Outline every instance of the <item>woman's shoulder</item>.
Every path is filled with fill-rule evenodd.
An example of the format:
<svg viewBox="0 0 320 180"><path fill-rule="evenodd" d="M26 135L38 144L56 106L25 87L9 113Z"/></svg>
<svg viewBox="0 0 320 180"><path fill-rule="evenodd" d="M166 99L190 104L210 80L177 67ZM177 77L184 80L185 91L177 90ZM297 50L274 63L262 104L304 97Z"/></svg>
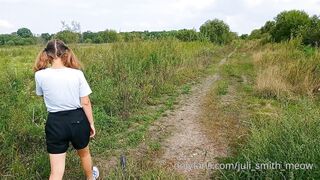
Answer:
<svg viewBox="0 0 320 180"><path fill-rule="evenodd" d="M36 76L40 76L45 73L45 72L47 68L46 69L42 69L35 72L35 76L38 77Z"/></svg>
<svg viewBox="0 0 320 180"><path fill-rule="evenodd" d="M69 68L70 67L66 67L64 68L57 69L49 68L43 69L36 72L35 71L35 76L38 77L50 75L57 73L64 73L62 72L69 74L74 74L80 76L84 75L83 74L83 71L79 69Z"/></svg>
<svg viewBox="0 0 320 180"><path fill-rule="evenodd" d="M65 68L71 72L78 74L82 74L84 72L82 70L78 69L71 68L67 67L68 68Z"/></svg>

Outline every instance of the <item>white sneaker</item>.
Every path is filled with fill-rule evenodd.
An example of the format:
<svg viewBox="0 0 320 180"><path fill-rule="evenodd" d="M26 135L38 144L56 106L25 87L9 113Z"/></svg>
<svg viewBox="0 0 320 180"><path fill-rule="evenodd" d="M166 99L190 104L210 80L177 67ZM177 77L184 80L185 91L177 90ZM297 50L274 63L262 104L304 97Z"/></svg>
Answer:
<svg viewBox="0 0 320 180"><path fill-rule="evenodd" d="M93 176L94 180L98 179L99 175L99 169L95 166L93 166Z"/></svg>

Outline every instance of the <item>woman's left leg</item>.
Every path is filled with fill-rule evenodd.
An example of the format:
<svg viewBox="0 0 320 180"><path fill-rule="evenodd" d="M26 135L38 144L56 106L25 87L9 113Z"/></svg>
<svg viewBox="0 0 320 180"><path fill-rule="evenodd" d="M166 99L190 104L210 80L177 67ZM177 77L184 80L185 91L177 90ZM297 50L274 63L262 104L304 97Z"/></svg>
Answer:
<svg viewBox="0 0 320 180"><path fill-rule="evenodd" d="M77 152L81 160L81 163L84 171L87 178L91 180L93 177L92 164L92 160L91 155L89 150L89 146L86 147L82 149L78 150L77 151Z"/></svg>
<svg viewBox="0 0 320 180"><path fill-rule="evenodd" d="M50 175L49 180L62 180L64 174L65 166L66 153L62 153L58 154L49 154L50 159L51 171Z"/></svg>

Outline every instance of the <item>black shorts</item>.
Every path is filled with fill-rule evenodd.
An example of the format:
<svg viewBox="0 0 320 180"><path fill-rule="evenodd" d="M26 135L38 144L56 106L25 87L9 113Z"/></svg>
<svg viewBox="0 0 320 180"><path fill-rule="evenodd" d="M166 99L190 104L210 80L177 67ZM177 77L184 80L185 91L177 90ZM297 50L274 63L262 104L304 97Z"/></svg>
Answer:
<svg viewBox="0 0 320 180"><path fill-rule="evenodd" d="M49 112L47 120L45 127L47 150L49 153L54 154L63 153L67 151L70 141L76 150L84 148L88 145L90 137L90 125L85 113L82 108L77 108L79 109L65 111L53 112Z"/></svg>

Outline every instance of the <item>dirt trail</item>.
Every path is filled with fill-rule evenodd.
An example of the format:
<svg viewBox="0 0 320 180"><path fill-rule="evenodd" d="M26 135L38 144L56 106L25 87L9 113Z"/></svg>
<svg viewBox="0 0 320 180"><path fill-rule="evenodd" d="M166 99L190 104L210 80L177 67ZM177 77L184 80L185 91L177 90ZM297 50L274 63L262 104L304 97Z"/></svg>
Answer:
<svg viewBox="0 0 320 180"><path fill-rule="evenodd" d="M156 164L169 168L185 175L189 179L208 179L210 176L211 170L199 166L208 163L217 163L215 158L227 156L227 143L222 143L213 137L209 137L203 129L203 125L201 122L201 117L203 114L204 99L214 83L219 79L219 74L217 73L204 78L199 84L192 87L189 94L183 94L178 98L179 104L175 105L174 111L170 112L165 112L166 116L159 119L151 125L146 136L149 141L161 141L161 147L160 152L154 159ZM131 149L128 153L128 157L134 157L138 159L144 157L148 150L146 142L142 142L137 148ZM117 163L117 157L113 157L106 161L97 161L99 166L103 170L102 174L108 174L108 170L112 167L115 167ZM218 65L219 66L223 65L234 52L233 52L221 60Z"/></svg>
<svg viewBox="0 0 320 180"><path fill-rule="evenodd" d="M166 117L161 118L160 120L156 122L154 127L171 127L171 133L168 138L163 141L162 146L163 155L157 159L164 166L168 166L185 175L189 179L208 179L211 171L206 168L200 166L210 163L216 163L215 158L227 156L227 146L217 142L212 138L208 137L202 127L200 120L202 113L204 99L212 86L213 83L219 79L219 75L215 74L203 79L200 84L192 88L191 93L185 97L183 97L179 106L173 113ZM231 52L228 56L220 61L219 66L223 65L232 54Z"/></svg>

